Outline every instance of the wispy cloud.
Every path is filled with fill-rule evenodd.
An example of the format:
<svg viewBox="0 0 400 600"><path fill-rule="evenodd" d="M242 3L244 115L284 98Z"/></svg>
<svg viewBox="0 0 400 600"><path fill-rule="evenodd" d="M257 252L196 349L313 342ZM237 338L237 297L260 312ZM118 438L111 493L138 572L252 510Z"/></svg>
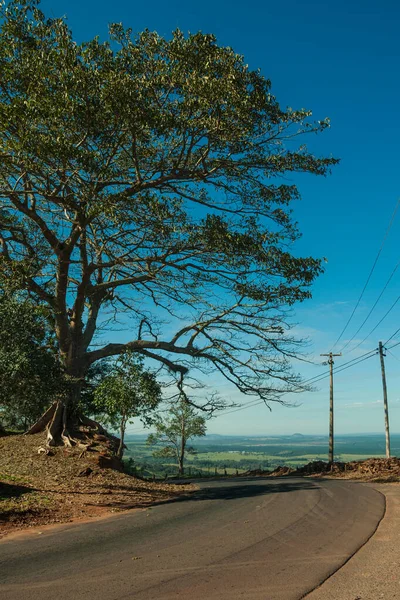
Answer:
<svg viewBox="0 0 400 600"><path fill-rule="evenodd" d="M350 409L370 408L383 406L383 400L378 400L370 402L354 402L343 405L337 408L346 409L352 408ZM396 408L400 407L400 399L395 399L388 402L389 408Z"/></svg>

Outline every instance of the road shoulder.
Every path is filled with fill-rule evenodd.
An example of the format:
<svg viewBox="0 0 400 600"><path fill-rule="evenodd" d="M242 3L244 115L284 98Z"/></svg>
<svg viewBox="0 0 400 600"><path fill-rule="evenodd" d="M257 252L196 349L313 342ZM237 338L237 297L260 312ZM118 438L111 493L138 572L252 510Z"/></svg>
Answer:
<svg viewBox="0 0 400 600"><path fill-rule="evenodd" d="M386 512L376 532L364 546L341 568L315 590L306 596L306 600L379 600L400 599L400 483L385 483L383 484L367 484L386 496Z"/></svg>

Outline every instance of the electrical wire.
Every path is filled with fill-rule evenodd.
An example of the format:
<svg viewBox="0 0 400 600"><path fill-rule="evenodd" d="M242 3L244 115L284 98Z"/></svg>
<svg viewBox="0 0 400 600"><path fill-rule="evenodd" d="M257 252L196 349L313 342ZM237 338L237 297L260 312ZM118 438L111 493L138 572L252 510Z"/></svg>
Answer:
<svg viewBox="0 0 400 600"><path fill-rule="evenodd" d="M340 334L333 346L332 345L331 351L335 348L338 343L347 329L361 301L374 271L379 258L394 221L400 202L400 197L397 201L395 208L381 244L373 264L363 288L362 291L350 316Z"/></svg>
<svg viewBox="0 0 400 600"><path fill-rule="evenodd" d="M360 331L368 320L387 288L394 275L398 268L400 264L400 260L399 260L393 270L379 295L371 309L360 326L351 338L351 339L347 341L345 345L341 349L341 354L348 347ZM345 353L348 354L349 352Z"/></svg>
<svg viewBox="0 0 400 600"><path fill-rule="evenodd" d="M396 336L396 334L400 332L400 328L396 330L390 337L391 338L388 338L384 344L384 346L391 340Z"/></svg>
<svg viewBox="0 0 400 600"><path fill-rule="evenodd" d="M400 362L400 359L394 354L390 351L391 350L386 349L387 353L388 351L390 355L398 361Z"/></svg>
<svg viewBox="0 0 400 600"><path fill-rule="evenodd" d="M264 401L258 399L256 400L248 403L243 406L237 407L236 409L226 412L222 413L217 416L224 416L250 408L254 407L258 405L264 404Z"/></svg>
<svg viewBox="0 0 400 600"><path fill-rule="evenodd" d="M336 369L335 370L335 374L352 367L363 362L369 358L376 355L376 349L368 352L361 356L348 361ZM223 416L251 408L265 403L263 402L265 401L257 399L249 402L242 406L236 408L227 412L223 412L218 416ZM322 380L330 376L330 371L325 372L327 373L323 373L304 381L303 384L310 383L317 383ZM287 392L285 395L294 392Z"/></svg>
<svg viewBox="0 0 400 600"><path fill-rule="evenodd" d="M400 342L395 343L397 344L392 345L389 349L390 350L399 345L400 345Z"/></svg>
<svg viewBox="0 0 400 600"><path fill-rule="evenodd" d="M356 357L344 363L338 367L335 371L336 372L340 369L356 361L360 360L360 359L368 356L369 357L375 354L376 350L375 349L365 353L358 357ZM306 383L311 382L314 378L314 380L317 379L324 378L330 374L329 370L325 372L327 373L322 373L312 378L305 381L304 383Z"/></svg>
<svg viewBox="0 0 400 600"><path fill-rule="evenodd" d="M351 365L345 366L343 368L341 367L335 370L335 374L337 374L341 372L359 364L371 358L377 354L377 350L374 350L370 356L368 356L360 360ZM326 378L327 376L323 377Z"/></svg>
<svg viewBox="0 0 400 600"><path fill-rule="evenodd" d="M347 362L349 363L345 363L336 369L334 370L335 374L337 374L347 369L357 365L372 357L376 355L377 351L378 350L374 350L367 353L368 355L362 355L362 356L352 360ZM322 375L321 375L319 379L317 379L312 383L318 383L318 382L323 380L330 376L330 372L326 373L328 374ZM350 363L354 363L355 364L350 364Z"/></svg>
<svg viewBox="0 0 400 600"><path fill-rule="evenodd" d="M399 301L400 299L400 294L385 314L364 339L351 349L353 351L363 344L378 327L386 318L390 313ZM386 343L392 339L400 329L399 329L388 339Z"/></svg>

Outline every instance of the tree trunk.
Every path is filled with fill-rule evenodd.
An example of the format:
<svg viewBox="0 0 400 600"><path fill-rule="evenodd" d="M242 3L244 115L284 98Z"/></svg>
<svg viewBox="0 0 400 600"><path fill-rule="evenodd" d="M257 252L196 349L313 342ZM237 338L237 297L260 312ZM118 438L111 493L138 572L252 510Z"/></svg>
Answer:
<svg viewBox="0 0 400 600"><path fill-rule="evenodd" d="M122 417L120 428L120 440L119 445L116 456L120 460L122 460L124 451L124 438L126 426L126 419Z"/></svg>
<svg viewBox="0 0 400 600"><path fill-rule="evenodd" d="M184 474L184 459L186 442L185 433L185 419L184 414L182 414L181 427L181 439L180 450L178 459L178 463L179 475L183 476Z"/></svg>
<svg viewBox="0 0 400 600"><path fill-rule="evenodd" d="M183 455L180 455L178 461L178 474L181 476L185 475L184 474L184 465L183 461L184 459Z"/></svg>
<svg viewBox="0 0 400 600"><path fill-rule="evenodd" d="M75 442L69 431L73 432L78 422L77 408L79 404L80 397L83 379L85 374L81 366L77 361L71 364L66 364L65 368L66 380L68 384L67 392L57 399L52 405L26 433L31 434L38 433L47 429L47 436L46 445L53 446L59 445L72 446Z"/></svg>
<svg viewBox="0 0 400 600"><path fill-rule="evenodd" d="M186 440L184 434L184 425L182 428L181 441L181 445L179 454L178 459L178 469L179 475L183 476L184 474L184 460L185 452Z"/></svg>
<svg viewBox="0 0 400 600"><path fill-rule="evenodd" d="M69 429L73 432L78 421L77 408L79 404L82 382L82 378L75 374L70 378L66 397L59 400L53 418L48 427L47 436L47 446L53 446L58 445L71 446L75 444L75 440L70 436Z"/></svg>

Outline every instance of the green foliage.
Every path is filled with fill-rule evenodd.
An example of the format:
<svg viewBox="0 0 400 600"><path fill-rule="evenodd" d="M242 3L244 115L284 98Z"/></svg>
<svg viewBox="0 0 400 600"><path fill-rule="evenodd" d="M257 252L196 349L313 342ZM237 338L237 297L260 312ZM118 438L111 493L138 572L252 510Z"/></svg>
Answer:
<svg viewBox="0 0 400 600"><path fill-rule="evenodd" d="M195 454L195 449L186 443L191 439L206 436L206 421L205 417L197 413L194 407L185 400L181 399L176 405L171 405L169 412L167 417L163 418L159 416L155 421L155 433L149 435L147 441L148 446L156 445L160 446L153 451L153 456L158 457L173 457L177 462L179 470L183 474L183 465L185 454Z"/></svg>
<svg viewBox="0 0 400 600"><path fill-rule="evenodd" d="M151 423L152 413L157 407L161 400L161 389L154 374L144 369L143 359L128 352L121 356L109 370L108 374L104 377L94 391L94 406L97 413L105 425L109 425L115 430L123 427L124 431L127 423L138 417L145 423Z"/></svg>
<svg viewBox="0 0 400 600"><path fill-rule="evenodd" d="M99 361L91 365L86 374L84 382L81 389L78 411L79 413L89 415L95 415L99 410L95 400L95 396L96 390L105 379L113 373L116 362L106 358L105 360Z"/></svg>
<svg viewBox="0 0 400 600"><path fill-rule="evenodd" d="M36 305L28 299L2 293L0 297L0 420L8 426L19 427L25 427L33 423L51 403L57 393L61 393L64 388L64 381L55 350L55 341L47 319L46 312L42 307Z"/></svg>
<svg viewBox="0 0 400 600"><path fill-rule="evenodd" d="M310 286L322 269L320 260L291 254L291 245L300 235L291 216L290 203L300 197L296 186L286 181L295 172L325 175L338 160L314 156L304 144L296 147L296 138L328 128L329 120L311 121L311 111L282 109L271 91L271 83L257 71L252 71L231 48L218 46L214 35L197 33L186 36L177 29L169 40L147 30L136 36L118 24L110 27L110 40L101 44L98 37L78 45L63 18L47 18L39 9L37 0L2 2L4 17L0 26L0 237L0 281L9 281L46 304L52 317L62 364L69 377L81 379L95 361L123 353L128 349L158 362L181 381L190 369L216 369L243 393L267 400L279 400L281 393L299 389L299 378L290 370L289 359L297 352L298 340L291 338L285 312L288 306L310 297ZM110 305L117 316L122 309L130 314L131 341L94 348L93 339Z"/></svg>

